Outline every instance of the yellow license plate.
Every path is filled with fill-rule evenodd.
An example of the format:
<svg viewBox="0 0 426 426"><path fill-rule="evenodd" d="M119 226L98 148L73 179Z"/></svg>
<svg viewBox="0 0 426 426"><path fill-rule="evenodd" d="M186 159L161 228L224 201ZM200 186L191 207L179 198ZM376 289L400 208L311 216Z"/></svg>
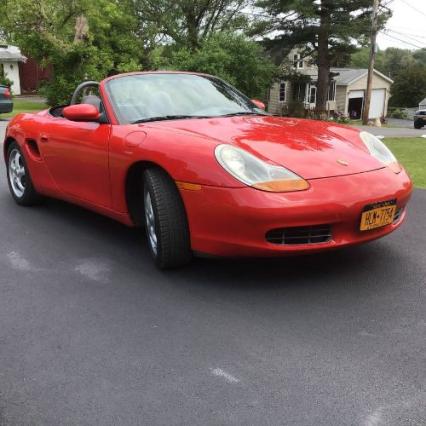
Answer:
<svg viewBox="0 0 426 426"><path fill-rule="evenodd" d="M385 226L390 224L393 222L397 207L395 201L381 203L371 208L366 209L361 216L360 230L363 231L369 230Z"/></svg>

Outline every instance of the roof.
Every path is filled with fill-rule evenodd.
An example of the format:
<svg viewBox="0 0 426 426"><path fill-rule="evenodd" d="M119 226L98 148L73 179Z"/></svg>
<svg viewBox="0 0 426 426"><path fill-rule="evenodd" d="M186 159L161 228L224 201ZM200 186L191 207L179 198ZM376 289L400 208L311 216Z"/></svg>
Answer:
<svg viewBox="0 0 426 426"><path fill-rule="evenodd" d="M331 72L340 74L335 77L337 85L347 86L353 83L362 78L368 74L368 69L342 68L331 68ZM390 83L393 83L393 80L378 71L374 68L374 73Z"/></svg>
<svg viewBox="0 0 426 426"><path fill-rule="evenodd" d="M27 58L20 53L19 49L13 49L9 48L12 46L9 46L5 47L0 47L0 61L5 62L15 62L17 61L22 62L26 62Z"/></svg>
<svg viewBox="0 0 426 426"><path fill-rule="evenodd" d="M426 105L426 98L425 98L418 104L421 105Z"/></svg>

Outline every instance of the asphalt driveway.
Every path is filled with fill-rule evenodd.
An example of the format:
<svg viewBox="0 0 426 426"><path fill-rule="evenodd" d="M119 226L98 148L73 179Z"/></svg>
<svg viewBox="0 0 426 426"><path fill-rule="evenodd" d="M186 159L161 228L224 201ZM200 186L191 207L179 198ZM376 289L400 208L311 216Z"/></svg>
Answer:
<svg viewBox="0 0 426 426"><path fill-rule="evenodd" d="M401 128L383 127L379 128L370 126L355 126L362 130L367 131L377 136L389 137L389 138L412 137L426 137L426 128L420 129Z"/></svg>
<svg viewBox="0 0 426 426"><path fill-rule="evenodd" d="M6 189L4 165L0 165L0 425L370 425L426 425L426 191L415 191L405 226L385 239L364 246L323 255L268 261L229 261L197 260L188 268L172 272L158 272L149 258L143 235L103 217L55 200L37 208L16 207Z"/></svg>

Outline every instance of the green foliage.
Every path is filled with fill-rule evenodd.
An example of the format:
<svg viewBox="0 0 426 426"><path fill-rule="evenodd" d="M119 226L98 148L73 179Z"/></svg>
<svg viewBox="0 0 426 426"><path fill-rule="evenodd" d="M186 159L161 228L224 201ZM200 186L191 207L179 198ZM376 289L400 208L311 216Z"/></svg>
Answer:
<svg viewBox="0 0 426 426"><path fill-rule="evenodd" d="M426 49L420 49L416 51L391 47L384 50L379 50L376 55L375 68L379 71L393 79L401 72L404 73L407 67L417 65L426 66ZM350 66L356 68L367 68L369 61L369 48L359 48L351 57Z"/></svg>
<svg viewBox="0 0 426 426"><path fill-rule="evenodd" d="M371 0L353 0L349 2L345 0L323 0L319 2L311 0L258 0L257 5L265 10L270 16L268 29L276 31L274 38L266 41L270 47L276 45L301 46L306 50L305 54L315 58L317 54L319 37L320 33L327 38L328 46L327 58L331 65L345 66L350 58L347 54L353 52L356 47L355 40L362 44L366 44L371 28ZM385 11L380 14L380 25L384 24L389 15Z"/></svg>
<svg viewBox="0 0 426 426"><path fill-rule="evenodd" d="M372 4L371 0L323 0L319 1L309 0L258 0L256 5L262 8L270 17L265 28L265 22L261 22L262 30L274 34L273 38L265 40L266 45L273 51L277 46L300 47L303 56L312 58L318 63L318 73L316 110L320 116L325 115L329 82L330 67L334 65L345 66L350 59L350 55L356 48L356 41L365 45L371 30L371 24ZM381 9L379 20L381 27L389 16L387 9ZM283 49L283 60L286 53Z"/></svg>
<svg viewBox="0 0 426 426"><path fill-rule="evenodd" d="M306 117L307 113L303 102L299 101L295 101L293 100L289 102L288 101L287 110L287 115L291 117L304 118Z"/></svg>
<svg viewBox="0 0 426 426"><path fill-rule="evenodd" d="M426 66L415 65L407 67L395 77L394 83L391 88L391 92L390 105L400 107L414 107L418 105L420 101L424 98L426 90Z"/></svg>
<svg viewBox="0 0 426 426"><path fill-rule="evenodd" d="M337 114L335 118L335 121L340 124L348 124L352 121L350 119L347 115L342 114Z"/></svg>
<svg viewBox="0 0 426 426"><path fill-rule="evenodd" d="M13 82L5 76L4 69L2 65L0 63L0 84L10 87L12 86Z"/></svg>
<svg viewBox="0 0 426 426"><path fill-rule="evenodd" d="M370 53L370 49L367 47L363 47L358 49L351 55L349 66L353 68L368 68ZM378 67L380 60L381 51L379 51L376 55L376 69L380 69Z"/></svg>
<svg viewBox="0 0 426 426"><path fill-rule="evenodd" d="M389 113L389 117L399 119L407 119L408 117L407 113L403 110L399 108L389 108L390 112Z"/></svg>
<svg viewBox="0 0 426 426"><path fill-rule="evenodd" d="M413 57L416 62L417 65L421 65L426 66L426 48L421 48L423 49L419 49L413 52Z"/></svg>
<svg viewBox="0 0 426 426"><path fill-rule="evenodd" d="M141 42L135 35L137 28L137 21L134 15L131 1L99 0L95 2L88 0L21 0L7 0L0 4L0 23L9 40L20 47L26 54L36 59L43 65L51 65L53 69L53 79L45 84L41 91L47 96L49 104L67 103L77 84L86 79L98 80L110 74L125 70L135 70L139 68L141 47Z"/></svg>
<svg viewBox="0 0 426 426"><path fill-rule="evenodd" d="M221 32L234 32L248 27L248 19L243 10L253 2L251 0L138 0L133 0L139 19L139 27L144 28L148 27L155 28L155 36L166 40L170 40L180 48L185 47L192 51L200 48L203 42L214 34Z"/></svg>
<svg viewBox="0 0 426 426"><path fill-rule="evenodd" d="M154 69L169 69L201 72L218 76L232 84L248 96L254 98L267 99L267 91L273 78L277 72L277 68L265 55L260 45L247 39L243 36L229 33L217 33L204 41L198 49L193 51L185 47L178 49L175 45L159 47L152 52L151 62Z"/></svg>
<svg viewBox="0 0 426 426"><path fill-rule="evenodd" d="M0 72L0 84L3 85L8 86L10 88L12 87L13 83L11 80L6 77Z"/></svg>

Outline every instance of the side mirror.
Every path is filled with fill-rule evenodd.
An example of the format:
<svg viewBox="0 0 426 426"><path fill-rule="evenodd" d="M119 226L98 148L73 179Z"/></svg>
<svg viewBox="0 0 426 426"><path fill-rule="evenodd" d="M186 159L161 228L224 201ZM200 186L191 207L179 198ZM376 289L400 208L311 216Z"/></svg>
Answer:
<svg viewBox="0 0 426 426"><path fill-rule="evenodd" d="M63 116L69 120L79 122L85 122L98 121L100 117L100 113L98 109L94 105L88 104L78 104L74 105L63 108Z"/></svg>
<svg viewBox="0 0 426 426"><path fill-rule="evenodd" d="M251 101L256 107L260 109L265 110L265 105L262 101L255 99L251 99Z"/></svg>

